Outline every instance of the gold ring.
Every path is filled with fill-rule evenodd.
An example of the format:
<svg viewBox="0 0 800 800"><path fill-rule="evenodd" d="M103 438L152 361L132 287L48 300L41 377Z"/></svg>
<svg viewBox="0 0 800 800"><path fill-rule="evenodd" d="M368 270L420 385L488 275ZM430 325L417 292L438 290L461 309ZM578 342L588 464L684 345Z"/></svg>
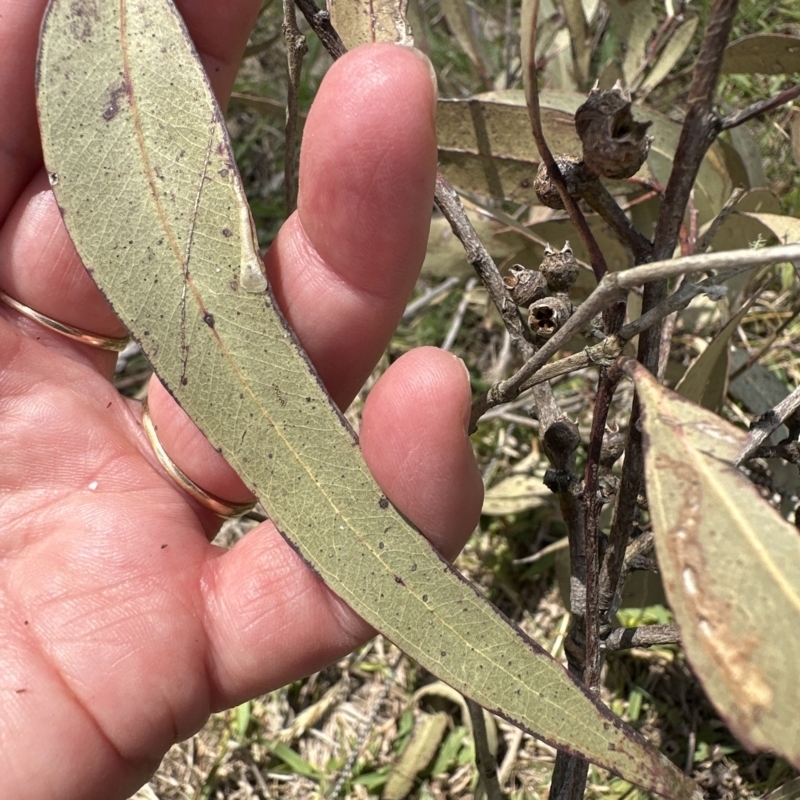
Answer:
<svg viewBox="0 0 800 800"><path fill-rule="evenodd" d="M64 336L96 348L116 352L122 351L130 341L130 337L118 338L108 337L88 332L81 329L60 322L40 313L16 300L0 289L0 300L24 316Z"/></svg>
<svg viewBox="0 0 800 800"><path fill-rule="evenodd" d="M196 501L224 519L233 519L241 516L253 510L257 502L238 504L228 502L206 492L193 481L170 459L158 438L156 429L150 416L146 398L142 404L142 424L150 444L160 464L176 484Z"/></svg>

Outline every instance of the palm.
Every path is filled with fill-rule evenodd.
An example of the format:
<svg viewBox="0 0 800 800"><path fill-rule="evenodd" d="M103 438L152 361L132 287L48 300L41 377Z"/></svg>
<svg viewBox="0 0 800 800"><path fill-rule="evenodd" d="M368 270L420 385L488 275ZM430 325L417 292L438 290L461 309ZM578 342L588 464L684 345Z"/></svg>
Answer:
<svg viewBox="0 0 800 800"><path fill-rule="evenodd" d="M308 673L348 651L371 632L313 576L267 522L226 553L207 542L218 524L165 477L142 434L139 405L122 399L109 382L114 355L71 342L0 305L0 683L3 691L0 743L5 789L14 797L123 797L146 779L170 744L197 730L210 712ZM435 159L431 87L421 63L397 48L355 52L329 75L307 125L298 212L283 229L266 260L272 287L337 402L346 406L382 351L413 283L425 245ZM123 330L75 257L47 184L36 139L32 79L43 2L0 2L0 174L0 289L53 318L105 335L120 336ZM480 505L480 482L465 433L469 397L461 366L447 355L423 349L398 362L373 392L364 413L362 444L371 468L389 496L448 553L453 554L471 529ZM197 0L187 7L187 21L220 97L226 97L259 0L222 4ZM236 502L248 492L158 384L151 387L151 410L171 457L206 489ZM436 403L415 400L435 392ZM403 468L412 451L414 470ZM341 194L354 199L342 208Z"/></svg>

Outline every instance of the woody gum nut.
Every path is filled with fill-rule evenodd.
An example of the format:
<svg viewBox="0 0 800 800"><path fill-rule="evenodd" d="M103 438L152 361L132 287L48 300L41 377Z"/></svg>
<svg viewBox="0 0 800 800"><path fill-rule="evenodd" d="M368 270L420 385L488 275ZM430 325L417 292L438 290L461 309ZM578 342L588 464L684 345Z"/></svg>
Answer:
<svg viewBox="0 0 800 800"><path fill-rule="evenodd" d="M540 270L551 293L568 292L578 278L579 268L576 260L568 242L567 241L561 251L556 251L547 245L544 252L544 256Z"/></svg>
<svg viewBox="0 0 800 800"><path fill-rule="evenodd" d="M534 189L538 198L543 205L553 209L563 209L564 207L561 197L556 186L550 179L546 165L542 162L539 166L534 182ZM564 154L553 157L565 181L568 193L574 197L579 193L583 178L583 172L581 160Z"/></svg>
<svg viewBox="0 0 800 800"><path fill-rule="evenodd" d="M558 295L537 301L531 305L529 312L529 326L537 343L542 344L548 340L557 331L562 327L572 314L573 307L566 295Z"/></svg>
<svg viewBox="0 0 800 800"><path fill-rule="evenodd" d="M504 283L514 303L519 306L528 307L535 301L548 296L548 283L540 272L528 269L518 264L511 266L509 274L504 279Z"/></svg>
<svg viewBox="0 0 800 800"><path fill-rule="evenodd" d="M652 122L637 122L631 114L631 95L618 81L612 89L603 91L592 89L587 99L575 112L575 126L583 145L583 160L587 168L596 174L610 179L626 179L633 176L641 167L647 158L653 139L645 134Z"/></svg>

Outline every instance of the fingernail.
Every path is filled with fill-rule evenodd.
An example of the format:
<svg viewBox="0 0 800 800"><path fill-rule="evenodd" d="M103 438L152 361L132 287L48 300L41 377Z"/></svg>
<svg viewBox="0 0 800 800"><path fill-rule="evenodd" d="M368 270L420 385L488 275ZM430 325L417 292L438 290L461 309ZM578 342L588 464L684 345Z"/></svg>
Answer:
<svg viewBox="0 0 800 800"><path fill-rule="evenodd" d="M471 393L471 375L467 366L464 360L457 356L453 355L453 357L460 365L463 369L466 378L467 384Z"/></svg>
<svg viewBox="0 0 800 800"><path fill-rule="evenodd" d="M460 365L463 369L467 385L467 397L471 399L472 395L471 375L465 361L459 357L453 355L453 357ZM465 410L465 415L463 420L465 436L469 439L470 433L471 411L471 404L468 400Z"/></svg>
<svg viewBox="0 0 800 800"><path fill-rule="evenodd" d="M425 53L415 47L411 48L411 51L417 55L426 65L430 75L434 91L434 96L438 98L438 82L435 69L432 63Z"/></svg>

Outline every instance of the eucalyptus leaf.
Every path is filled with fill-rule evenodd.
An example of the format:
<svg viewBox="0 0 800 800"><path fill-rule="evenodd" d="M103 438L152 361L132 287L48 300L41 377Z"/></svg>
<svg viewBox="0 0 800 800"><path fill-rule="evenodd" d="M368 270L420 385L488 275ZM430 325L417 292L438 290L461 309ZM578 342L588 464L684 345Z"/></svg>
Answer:
<svg viewBox="0 0 800 800"><path fill-rule="evenodd" d="M472 12L468 4L463 0L440 0L439 6L450 30L461 48L466 54L475 67L479 76L485 77L484 56L480 41L476 35L473 23Z"/></svg>
<svg viewBox="0 0 800 800"><path fill-rule="evenodd" d="M45 162L65 224L85 265L175 398L261 500L272 522L334 592L423 666L466 695L544 740L587 758L656 793L673 798L691 797L694 784L634 731L624 725L446 563L385 498L366 467L352 431L323 388L305 354L277 308L259 265L253 226L219 107L179 13L168 0L143 3L52 0L43 23L37 75L38 107Z"/></svg>
<svg viewBox="0 0 800 800"><path fill-rule="evenodd" d="M729 367L729 358L728 345L730 338L751 306L749 303L739 311L714 337L708 346L690 366L675 389L678 394L710 410L717 412L721 407L727 392Z"/></svg>
<svg viewBox="0 0 800 800"><path fill-rule="evenodd" d="M699 17L690 16L675 29L664 46L655 63L639 87L637 93L640 98L650 92L664 80L687 50L691 42L699 22Z"/></svg>
<svg viewBox="0 0 800 800"><path fill-rule="evenodd" d="M480 94L469 99L440 100L437 109L437 128L441 171L459 188L502 199L532 204L538 203L532 185L540 160L538 151L532 138L524 93L518 89ZM540 103L543 132L553 153L580 156L583 147L574 126L574 111L585 101L585 94L565 91L540 91ZM650 132L654 139L647 161L637 175L637 179L667 185L681 129L680 124L645 106L634 106L633 113L636 119L653 123ZM708 150L699 170L695 191L695 202L702 223L713 218L730 196L733 186L725 155L718 142ZM606 184L614 195L641 193L640 182L611 181Z"/></svg>
<svg viewBox="0 0 800 800"><path fill-rule="evenodd" d="M686 654L711 699L737 737L748 747L775 751L800 767L800 719L796 712L796 695L800 674L797 632L800 628L800 538L795 527L789 524L763 499L754 485L731 464L748 435L706 410L665 389L641 366L635 369L635 381L643 412L646 484L659 564L668 600L679 625Z"/></svg>
<svg viewBox="0 0 800 800"><path fill-rule="evenodd" d="M744 212L744 215L762 224L771 233L776 237L781 244L796 242L800 241L800 220L796 217L771 213L764 213Z"/></svg>
<svg viewBox="0 0 800 800"><path fill-rule="evenodd" d="M760 33L746 36L729 44L725 50L721 70L723 74L732 73L746 73L779 74L800 72L800 37L774 33Z"/></svg>
<svg viewBox="0 0 800 800"><path fill-rule="evenodd" d="M383 800L402 800L413 791L418 775L425 770L434 758L445 735L449 722L449 716L443 712L433 714L421 713L417 719L411 736L402 754L390 773L381 796Z"/></svg>
<svg viewBox="0 0 800 800"><path fill-rule="evenodd" d="M622 69L625 81L628 86L635 87L638 83L638 79L646 65L647 45L657 26L658 20L654 11L652 0L606 0L611 18L611 24L621 45L621 54Z"/></svg>
<svg viewBox="0 0 800 800"><path fill-rule="evenodd" d="M577 88L585 90L589 88L588 83L589 71L592 54L592 37L583 8L582 0L564 0L563 7L569 32L576 78Z"/></svg>

